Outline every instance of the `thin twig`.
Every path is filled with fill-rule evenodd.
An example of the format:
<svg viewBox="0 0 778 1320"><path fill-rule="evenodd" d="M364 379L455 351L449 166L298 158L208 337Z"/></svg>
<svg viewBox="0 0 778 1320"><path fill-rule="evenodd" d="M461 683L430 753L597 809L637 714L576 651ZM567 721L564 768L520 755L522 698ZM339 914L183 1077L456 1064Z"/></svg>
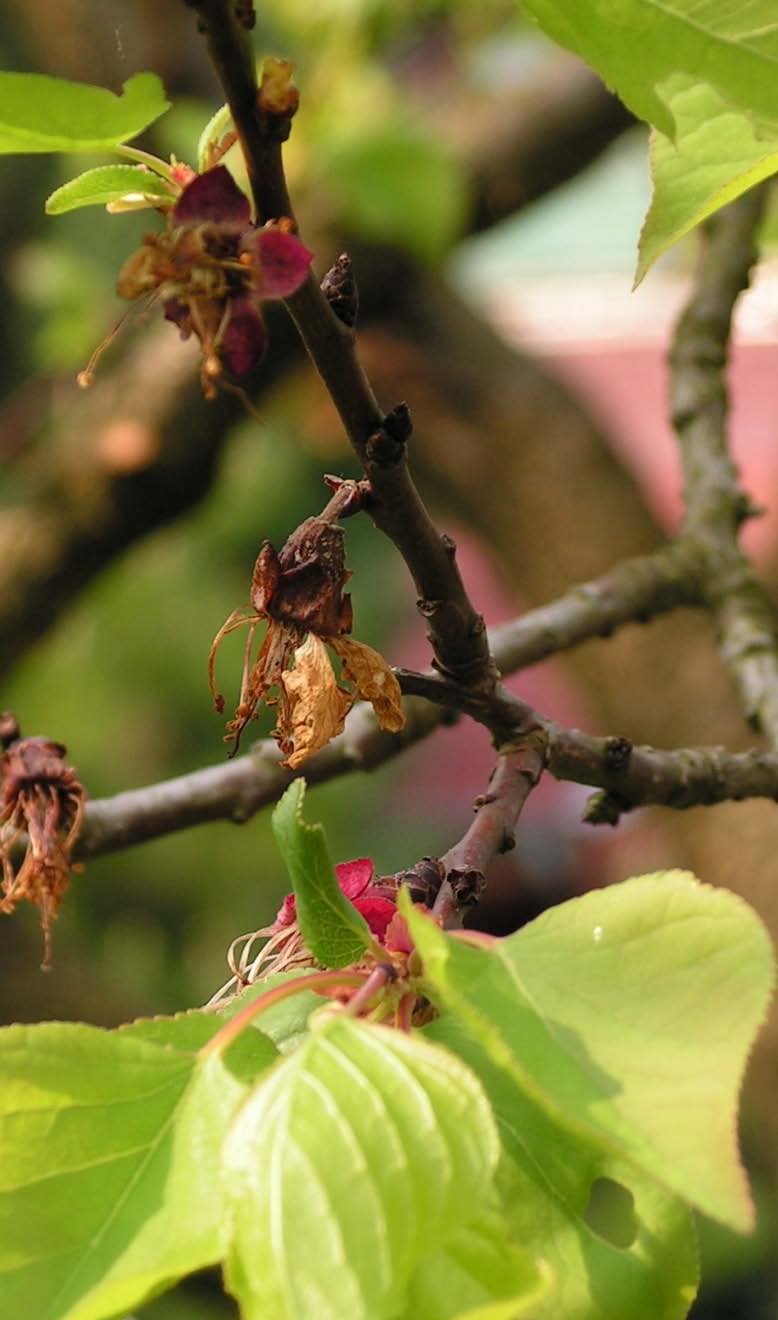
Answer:
<svg viewBox="0 0 778 1320"><path fill-rule="evenodd" d="M719 212L707 224L700 264L692 296L677 325L670 357L672 418L679 440L685 488L684 534L703 553L703 596L714 617L720 654L733 675L744 714L752 728L766 736L772 748L778 750L778 615L765 587L738 545L738 533L745 519L757 513L741 484L728 447L728 399L724 373L728 355L733 308L739 295L748 286L750 271L756 258L755 233L764 207L765 191L757 188Z"/></svg>
<svg viewBox="0 0 778 1320"><path fill-rule="evenodd" d="M476 800L476 816L466 833L441 859L444 870L444 878L434 904L434 913L445 927L460 926L466 909L477 902L485 883L485 873L493 858L515 847L514 829L528 797L540 778L545 760L545 736L535 731L525 737L518 746L500 756L485 794Z"/></svg>

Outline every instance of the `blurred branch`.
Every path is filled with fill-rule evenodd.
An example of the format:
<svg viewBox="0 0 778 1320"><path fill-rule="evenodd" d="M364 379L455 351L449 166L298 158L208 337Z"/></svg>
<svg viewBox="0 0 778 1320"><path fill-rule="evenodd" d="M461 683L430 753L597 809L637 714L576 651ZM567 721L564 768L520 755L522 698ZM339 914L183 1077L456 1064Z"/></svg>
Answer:
<svg viewBox="0 0 778 1320"><path fill-rule="evenodd" d="M623 561L601 577L574 587L555 600L489 631L490 641L501 668L510 673L571 648L593 637L608 637L620 626L629 622L646 622L651 618L681 606L699 606L702 602L698 552L692 545L679 540L662 547L652 555L637 556Z"/></svg>
<svg viewBox="0 0 778 1320"><path fill-rule="evenodd" d="M171 335L163 340L144 339L115 371L101 378L90 393L79 396L62 425L54 453L45 445L21 471L32 492L27 503L0 509L0 671L6 672L15 658L48 629L72 599L111 559L144 534L175 518L198 501L209 488L228 431L240 406L230 394L203 408L188 352Z"/></svg>
<svg viewBox="0 0 778 1320"><path fill-rule="evenodd" d="M628 110L579 59L554 49L516 91L496 98L483 110L462 104L461 94L451 105L446 102L447 118L453 121L455 133L449 132L454 150L460 149L463 136L472 179L471 232L481 232L577 175L625 130L636 122Z"/></svg>
<svg viewBox="0 0 778 1320"><path fill-rule="evenodd" d="M719 651L736 684L741 705L749 724L778 750L778 614L766 589L738 544L739 530L746 519L759 513L741 486L728 446L728 399L724 374L728 353L733 308L740 293L748 286L750 271L756 259L755 234L764 206L766 193L762 187L748 193L713 217L705 227L701 260L693 294L678 323L670 356L672 418L679 440L684 479L686 509L682 533L703 556L703 595L715 621Z"/></svg>

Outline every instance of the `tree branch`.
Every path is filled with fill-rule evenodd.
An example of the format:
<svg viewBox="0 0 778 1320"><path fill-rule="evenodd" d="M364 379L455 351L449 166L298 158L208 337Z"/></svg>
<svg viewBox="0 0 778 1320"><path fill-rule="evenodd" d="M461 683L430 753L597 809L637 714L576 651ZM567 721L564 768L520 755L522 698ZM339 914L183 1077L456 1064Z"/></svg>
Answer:
<svg viewBox="0 0 778 1320"><path fill-rule="evenodd" d="M703 593L715 621L719 653L733 675L743 711L751 727L766 736L773 749L778 749L778 615L768 593L737 541L743 521L757 512L741 486L738 471L730 456L727 425L728 401L724 372L727 361L733 308L740 293L747 287L755 257L755 232L764 207L765 193L761 188L749 192L708 221L695 288L677 326L670 355L672 418L679 440L685 488L686 509L682 531L704 554Z"/></svg>
<svg viewBox="0 0 778 1320"><path fill-rule="evenodd" d="M573 587L556 600L489 630L490 643L501 670L510 673L569 649L592 637L608 637L624 623L643 622L681 606L702 605L701 556L694 544L679 540L662 547L653 554L637 556L623 561L600 577Z"/></svg>
<svg viewBox="0 0 778 1320"><path fill-rule="evenodd" d="M434 912L448 928L461 925L464 912L478 901L485 884L485 873L493 858L515 847L514 829L528 797L540 778L545 762L546 738L540 731L532 731L514 748L501 755L490 780L488 792L475 800L476 817L463 837L440 859L444 872L444 878L434 904Z"/></svg>
<svg viewBox="0 0 778 1320"><path fill-rule="evenodd" d="M286 303L308 352L327 389L374 491L374 500L370 512L376 525L394 542L412 574L437 666L459 681L488 687L494 679L484 622L470 602L456 564L453 543L437 531L413 483L406 461L406 442L411 432L410 416L404 403L383 414L357 355L353 332L337 319L312 273L304 284ZM262 111L249 35L236 19L230 0L187 0L197 12L211 59L224 91L247 164L259 224L285 216L294 219L283 171L282 139L288 131L288 115L285 127Z"/></svg>

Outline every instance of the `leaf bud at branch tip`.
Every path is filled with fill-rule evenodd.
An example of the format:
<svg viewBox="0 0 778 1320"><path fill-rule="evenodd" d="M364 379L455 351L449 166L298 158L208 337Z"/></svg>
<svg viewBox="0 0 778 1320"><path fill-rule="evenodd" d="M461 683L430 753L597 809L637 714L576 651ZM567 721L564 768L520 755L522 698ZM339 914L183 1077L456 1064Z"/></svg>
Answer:
<svg viewBox="0 0 778 1320"><path fill-rule="evenodd" d="M288 138L291 128L291 121L299 107L299 91L292 81L295 65L290 61L267 56L263 63L257 100L258 111L269 137L278 142L283 142Z"/></svg>

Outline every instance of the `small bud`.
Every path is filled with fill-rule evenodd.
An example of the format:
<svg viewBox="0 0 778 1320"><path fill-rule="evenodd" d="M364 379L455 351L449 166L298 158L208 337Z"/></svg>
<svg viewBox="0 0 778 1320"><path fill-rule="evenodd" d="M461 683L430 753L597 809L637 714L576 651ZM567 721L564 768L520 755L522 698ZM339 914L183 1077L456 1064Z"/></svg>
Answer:
<svg viewBox="0 0 778 1320"><path fill-rule="evenodd" d="M267 57L263 63L258 100L260 109L270 116L288 121L293 117L299 105L299 91L293 84L294 65L291 61L278 59L274 57ZM285 135L288 135L289 127L287 122Z"/></svg>
<svg viewBox="0 0 778 1320"><path fill-rule="evenodd" d="M334 313L342 323L351 328L355 325L358 313L358 290L353 271L351 259L347 253L342 253L321 282L321 288Z"/></svg>

